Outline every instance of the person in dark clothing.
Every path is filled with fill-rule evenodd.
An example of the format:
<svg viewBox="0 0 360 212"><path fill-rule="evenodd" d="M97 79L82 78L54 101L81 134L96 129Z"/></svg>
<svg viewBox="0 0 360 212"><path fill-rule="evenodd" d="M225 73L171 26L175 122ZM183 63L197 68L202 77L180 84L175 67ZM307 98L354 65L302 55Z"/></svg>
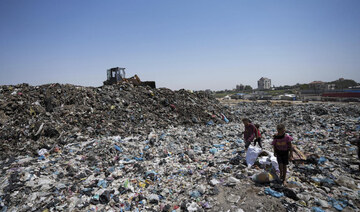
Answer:
<svg viewBox="0 0 360 212"><path fill-rule="evenodd" d="M244 133L245 149L247 150L253 140L258 137L256 132L256 128L251 122L248 118L244 118L243 120L242 118L243 125L244 123L245 131L242 133Z"/></svg>
<svg viewBox="0 0 360 212"><path fill-rule="evenodd" d="M258 124L254 124L254 125L256 129L257 138L254 140L254 145L255 147L257 142L258 143L260 147L261 148L262 148L261 137L260 129L260 125Z"/></svg>

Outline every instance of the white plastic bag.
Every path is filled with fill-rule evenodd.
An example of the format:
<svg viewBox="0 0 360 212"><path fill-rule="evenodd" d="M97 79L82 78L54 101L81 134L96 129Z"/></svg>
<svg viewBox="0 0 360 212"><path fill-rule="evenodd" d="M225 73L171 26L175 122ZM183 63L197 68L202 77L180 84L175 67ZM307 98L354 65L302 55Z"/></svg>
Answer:
<svg viewBox="0 0 360 212"><path fill-rule="evenodd" d="M250 146L247 151L246 156L246 161L249 169L253 164L254 164L258 156L262 151L262 149L257 147L254 147Z"/></svg>

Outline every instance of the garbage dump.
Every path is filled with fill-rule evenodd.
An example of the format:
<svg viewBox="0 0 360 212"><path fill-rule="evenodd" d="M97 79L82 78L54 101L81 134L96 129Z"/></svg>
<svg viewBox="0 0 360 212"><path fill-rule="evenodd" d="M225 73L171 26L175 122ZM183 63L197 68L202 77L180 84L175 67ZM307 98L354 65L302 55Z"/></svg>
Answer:
<svg viewBox="0 0 360 212"><path fill-rule="evenodd" d="M225 106L203 92L193 93L185 90L175 91L142 87L121 86L97 88L87 88L56 84L36 87L24 85L1 88L1 152L5 153L0 162L0 211L284 211L356 211L360 209L360 178L356 146L349 142L359 134L360 126L359 105L353 104L310 103L304 104L244 102ZM274 159L271 142L278 122L284 123L288 132L294 139L293 143L297 150L296 160L288 165L287 186L279 184L277 163ZM240 120L246 116L254 123L259 123L263 141L263 150L251 145L246 153L242 134L244 127ZM52 89L53 100L46 100L46 90Z"/></svg>
<svg viewBox="0 0 360 212"><path fill-rule="evenodd" d="M184 90L174 91L165 88L153 89L149 87L134 86L129 83L109 86L104 86L100 88L69 85L51 84L34 87L24 84L13 86L0 86L0 142L1 158L5 159L8 155L27 154L36 155L38 150L42 148L52 148L54 144L61 145L77 141L83 136L101 136L141 134L146 135L153 129L158 129L170 126L187 126L195 124L222 123L226 118L232 119L232 117L224 114L229 114L229 111L210 95L205 92L193 92Z"/></svg>

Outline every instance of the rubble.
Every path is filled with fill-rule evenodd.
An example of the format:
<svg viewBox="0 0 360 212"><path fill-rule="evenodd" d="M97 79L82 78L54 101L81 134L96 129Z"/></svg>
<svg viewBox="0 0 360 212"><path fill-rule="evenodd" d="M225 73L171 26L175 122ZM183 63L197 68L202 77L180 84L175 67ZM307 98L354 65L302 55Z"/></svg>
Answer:
<svg viewBox="0 0 360 212"><path fill-rule="evenodd" d="M358 104L321 103L303 104L244 102L232 105L223 105L203 93L121 86L97 88L76 88L69 85L49 85L39 88L22 85L11 89L6 86L2 86L0 106L2 150L7 154L0 160L0 211L189 211L342 211L360 210L360 181L356 148L349 142L359 133L360 117ZM285 122L288 133L293 137L300 159L288 165L287 186L281 186L276 179L276 163L273 159L271 141L276 129L276 123ZM241 133L245 129L240 120L247 116L255 123L260 123L263 137L263 149L251 146L246 153ZM78 95L70 106L65 104L68 100L56 95L50 101L53 106L47 109L42 97L36 93L52 87L61 87L54 89L55 93L70 93ZM118 92L120 101L111 102ZM25 106L21 109L17 102L21 100ZM91 97L99 100L91 103ZM51 133L45 133L45 129L51 129ZM15 132L19 133L18 137L13 136ZM126 107L122 100L129 103ZM39 104L30 104L39 100ZM194 116L198 122L192 122Z"/></svg>

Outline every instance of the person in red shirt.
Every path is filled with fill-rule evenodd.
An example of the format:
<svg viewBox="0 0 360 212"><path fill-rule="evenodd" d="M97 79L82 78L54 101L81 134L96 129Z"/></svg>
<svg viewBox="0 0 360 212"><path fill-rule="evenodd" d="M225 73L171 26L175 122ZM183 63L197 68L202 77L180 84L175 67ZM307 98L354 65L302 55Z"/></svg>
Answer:
<svg viewBox="0 0 360 212"><path fill-rule="evenodd" d="M242 133L244 134L245 148L247 150L253 140L258 137L257 132L256 134L256 129L255 127L248 118L244 118L243 120L242 118L243 125L244 123L245 131Z"/></svg>
<svg viewBox="0 0 360 212"><path fill-rule="evenodd" d="M277 158L277 161L279 165L280 173L280 180L281 178L283 184L286 184L286 180L287 166L289 162L289 159L292 160L292 155L293 155L291 142L293 138L285 133L285 127L283 124L279 124L278 126L277 124L277 134L274 135L274 138L272 143L274 150L274 154Z"/></svg>
<svg viewBox="0 0 360 212"><path fill-rule="evenodd" d="M257 138L254 140L254 145L255 147L257 142L258 143L260 147L261 148L262 148L261 139L261 135L259 127L260 129L260 125L258 124L254 124L254 125L256 129Z"/></svg>

